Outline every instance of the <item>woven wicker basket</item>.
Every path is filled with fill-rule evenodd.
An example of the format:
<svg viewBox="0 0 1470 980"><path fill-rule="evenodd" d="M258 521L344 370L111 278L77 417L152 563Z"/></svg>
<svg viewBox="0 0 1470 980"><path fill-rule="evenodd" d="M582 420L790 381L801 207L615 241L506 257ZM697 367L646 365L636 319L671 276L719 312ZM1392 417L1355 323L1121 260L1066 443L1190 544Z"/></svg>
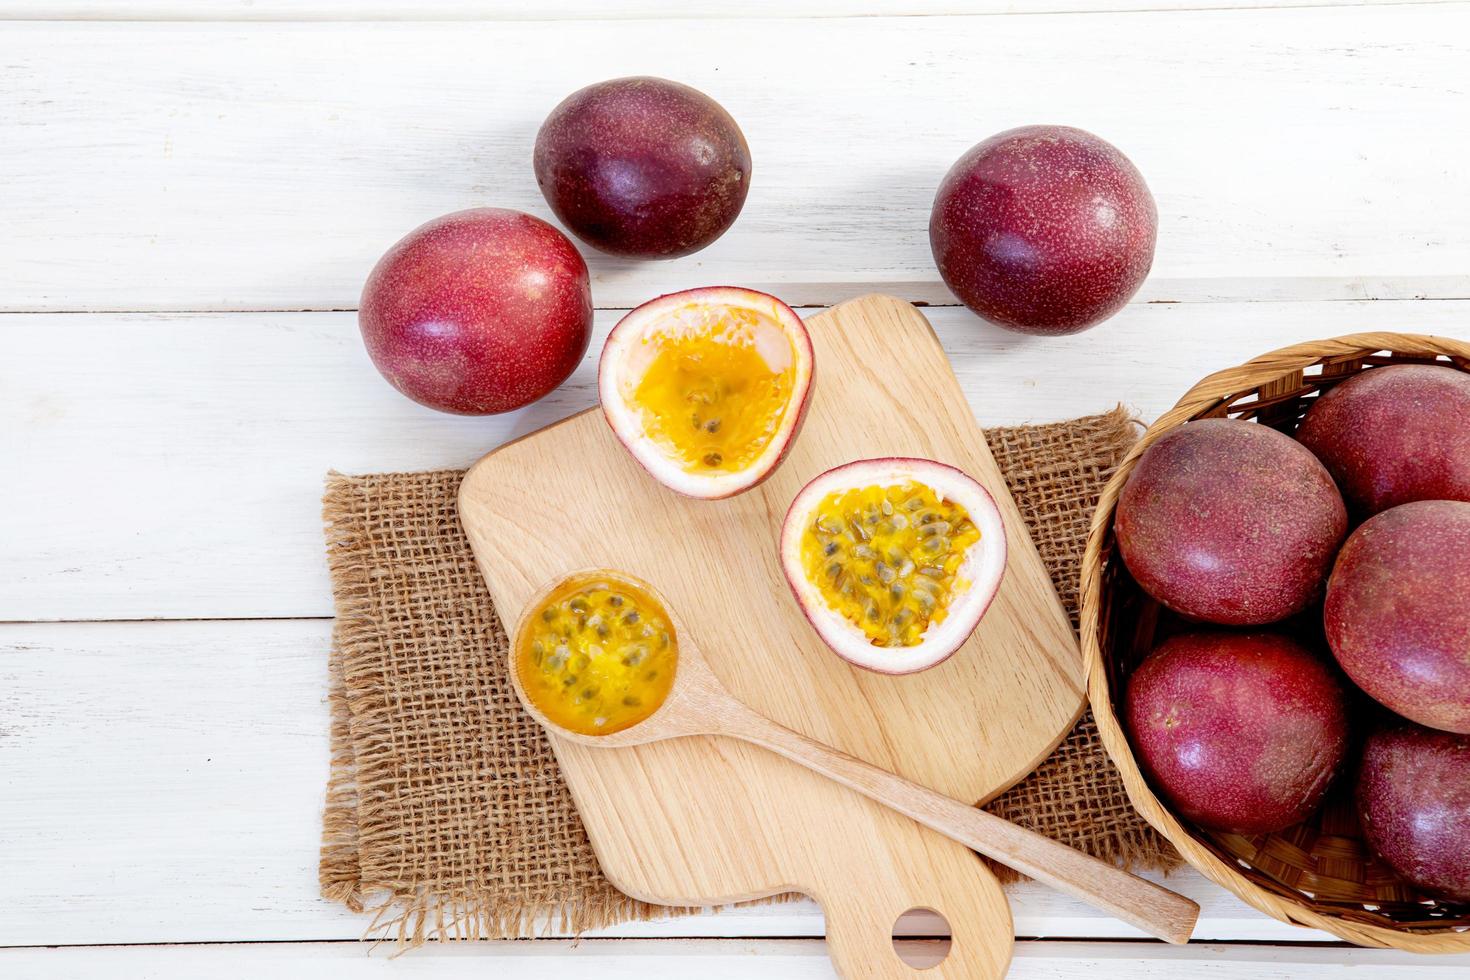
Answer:
<svg viewBox="0 0 1470 980"><path fill-rule="evenodd" d="M1470 952L1470 905L1435 902L1416 893L1367 850L1343 779L1320 813L1306 823L1274 834L1248 837L1216 833L1180 821L1154 793L1135 760L1117 715L1127 674L1152 647L1161 610L1133 581L1114 552L1114 511L1122 488L1142 452L1165 433L1193 419L1224 416L1252 419L1290 433L1318 393L1359 372L1390 363L1441 363L1470 373L1470 343L1429 336L1387 333L1365 333L1284 348L1205 378L1146 431L1105 488L1093 520L1081 572L1081 634L1089 681L1089 698L1105 747L1118 767L1133 805L1200 872L1267 914L1285 922L1324 930L1352 943L1422 952Z"/></svg>

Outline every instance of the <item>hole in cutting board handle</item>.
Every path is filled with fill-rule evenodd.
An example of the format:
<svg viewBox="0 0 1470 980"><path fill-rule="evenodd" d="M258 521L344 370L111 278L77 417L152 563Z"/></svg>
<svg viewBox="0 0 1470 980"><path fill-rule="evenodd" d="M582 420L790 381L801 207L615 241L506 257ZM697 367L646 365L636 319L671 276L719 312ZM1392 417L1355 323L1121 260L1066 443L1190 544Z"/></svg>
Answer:
<svg viewBox="0 0 1470 980"><path fill-rule="evenodd" d="M928 907L913 907L900 914L893 925L892 940L895 953L902 962L917 970L926 970L939 966L948 956L952 947L951 928L946 918L936 910Z"/></svg>

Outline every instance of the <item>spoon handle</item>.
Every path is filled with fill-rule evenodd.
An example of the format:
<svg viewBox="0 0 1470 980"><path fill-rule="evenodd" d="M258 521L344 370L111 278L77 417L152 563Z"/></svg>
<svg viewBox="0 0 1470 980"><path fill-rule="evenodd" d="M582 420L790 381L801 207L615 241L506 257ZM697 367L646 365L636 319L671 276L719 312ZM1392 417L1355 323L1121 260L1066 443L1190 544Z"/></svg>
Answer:
<svg viewBox="0 0 1470 980"><path fill-rule="evenodd" d="M953 799L779 725L732 698L720 707L721 733L762 746L854 790L974 850L1087 903L1170 943L1187 943L1199 913L1198 904L1163 887L972 806Z"/></svg>

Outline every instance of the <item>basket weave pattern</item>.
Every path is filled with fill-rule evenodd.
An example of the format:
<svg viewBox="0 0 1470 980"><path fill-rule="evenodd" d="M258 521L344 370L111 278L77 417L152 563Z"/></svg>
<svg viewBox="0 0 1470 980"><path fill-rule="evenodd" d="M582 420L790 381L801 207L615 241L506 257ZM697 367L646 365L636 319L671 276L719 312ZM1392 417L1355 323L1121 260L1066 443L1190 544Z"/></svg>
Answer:
<svg viewBox="0 0 1470 980"><path fill-rule="evenodd" d="M1193 867L1258 909L1284 922L1320 929L1359 945L1442 953L1470 952L1470 904L1439 903L1417 893L1367 850L1347 789L1352 778L1342 779L1320 812L1303 824L1273 834L1248 836L1211 832L1179 820L1154 793L1134 757L1117 714L1128 674L1153 646L1161 610L1132 580L1115 551L1113 517L1122 488L1141 454L1167 432L1194 419L1228 417L1251 419L1291 434L1317 395L1362 371L1397 363L1435 363L1470 372L1470 344L1446 338L1392 333L1366 333L1287 347L1203 379L1149 429L1127 456L1102 493L1092 523L1081 571L1081 637L1088 674L1089 696L1103 744L1120 771L1130 799L1147 821L1170 840Z"/></svg>

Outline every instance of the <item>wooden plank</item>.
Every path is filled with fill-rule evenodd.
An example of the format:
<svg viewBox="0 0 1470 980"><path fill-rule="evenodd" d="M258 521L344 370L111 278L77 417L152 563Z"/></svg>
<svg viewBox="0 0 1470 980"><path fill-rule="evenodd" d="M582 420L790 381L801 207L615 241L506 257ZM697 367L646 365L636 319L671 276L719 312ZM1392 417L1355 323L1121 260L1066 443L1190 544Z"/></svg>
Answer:
<svg viewBox="0 0 1470 980"><path fill-rule="evenodd" d="M617 314L600 314L588 359L567 384L540 403L506 416L473 419L441 415L405 400L380 379L367 360L351 313L223 315L0 315L0 443L5 453L5 508L0 508L0 620L184 617L323 616L333 612L321 548L319 495L327 468L356 472L466 466L495 446L596 403L594 357ZM1173 304L1133 305L1107 325L1074 337L1034 341L987 327L961 308L927 310L979 421L989 426L1052 420L1105 410L1121 400L1148 419L1160 414L1200 376L1288 343L1376 328L1470 336L1470 302Z"/></svg>
<svg viewBox="0 0 1470 980"><path fill-rule="evenodd" d="M17 976L45 976L53 980L108 980L121 974L172 980L207 976L224 980L268 975L277 980L313 980L325 974L336 976L482 980L488 970L499 980L559 980L570 975L616 980L641 980L648 977L699 977L703 980L746 980L755 972L772 980L825 980L835 977L820 940L607 940L472 944L423 949L393 960L386 951L357 944L269 944L0 950L0 969ZM1470 958L1417 956L1393 950L1251 946L1033 942L1018 944L1009 980L1173 980L1178 977L1206 976L1216 980L1333 980L1346 976L1377 980L1448 980L1464 977ZM932 964L943 954L935 942L904 942L902 953L918 966Z"/></svg>
<svg viewBox="0 0 1470 980"><path fill-rule="evenodd" d="M1470 241L1447 230L1470 225L1470 203L1447 161L1461 158L1467 100L1460 78L1470 55L1470 5L992 17L353 24L13 23L0 37L0 142L19 151L0 156L7 234L0 239L0 310L353 308L368 269L390 243L429 216L486 203L547 213L529 169L530 148L541 119L569 91L598 78L643 71L682 79L720 99L741 123L754 149L754 182L745 213L730 233L705 251L676 261L641 264L593 256L594 296L601 307L630 306L669 289L720 282L773 287L792 303L830 303L873 288L928 302L950 301L933 268L925 227L936 183L955 158L978 139L1015 124L1057 120L1095 130L1124 148L1150 179L1162 218L1159 255L1143 299L1255 298L1266 278L1287 298L1397 295L1470 296Z"/></svg>
<svg viewBox="0 0 1470 980"><path fill-rule="evenodd" d="M874 4L857 0L548 0L531 5L519 0L242 0L14 0L0 11L0 20L104 20L254 21L485 20L773 18L871 16L914 16L1131 12L1142 10L1261 9L1306 6L1344 6L1452 2L1448 0L1042 0L886 0Z"/></svg>
<svg viewBox="0 0 1470 980"><path fill-rule="evenodd" d="M0 945L357 939L369 921L316 897L317 838L327 766L326 656L330 627L327 620L0 625L0 861L8 893L0 920ZM609 937L820 936L825 924L816 904L806 901L619 926L596 934ZM1139 938L1140 932L1043 886L1028 882L1007 889L1018 936ZM1200 903L1199 940L1323 940L1331 937L1270 920L1191 871L1168 876L1164 883ZM931 916L906 916L904 934L933 936L945 927ZM0 960L0 976L36 975L6 969Z"/></svg>

